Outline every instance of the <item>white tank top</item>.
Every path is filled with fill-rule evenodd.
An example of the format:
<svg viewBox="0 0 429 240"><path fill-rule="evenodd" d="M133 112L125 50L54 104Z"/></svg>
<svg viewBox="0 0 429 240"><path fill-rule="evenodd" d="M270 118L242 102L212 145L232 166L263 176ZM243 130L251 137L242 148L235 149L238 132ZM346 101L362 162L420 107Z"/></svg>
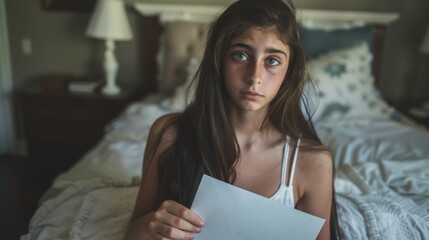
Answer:
<svg viewBox="0 0 429 240"><path fill-rule="evenodd" d="M298 139L297 144L296 150L293 157L292 168L290 172L289 181L289 186L286 185L286 178L290 147L289 142L290 139L288 135L287 137L284 149L282 164L281 178L280 185L276 193L270 198L281 203L290 208L295 208L294 194L293 190L293 186L294 174L296 166L299 147L301 139Z"/></svg>

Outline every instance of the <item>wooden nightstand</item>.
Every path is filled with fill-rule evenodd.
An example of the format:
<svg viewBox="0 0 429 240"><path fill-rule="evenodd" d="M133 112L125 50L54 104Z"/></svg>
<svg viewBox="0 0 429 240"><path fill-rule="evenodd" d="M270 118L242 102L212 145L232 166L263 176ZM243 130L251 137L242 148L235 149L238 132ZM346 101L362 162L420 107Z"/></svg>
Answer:
<svg viewBox="0 0 429 240"><path fill-rule="evenodd" d="M125 108L131 102L141 98L141 93L138 86L121 86L122 92L114 96L107 96L100 93L73 93L65 91L50 92L44 91L37 85L29 85L18 90L18 95L22 109L24 126L27 143L27 148L30 159L41 173L51 175L52 177L68 168L78 160L96 144L101 139L104 134L104 128L108 122L120 114Z"/></svg>

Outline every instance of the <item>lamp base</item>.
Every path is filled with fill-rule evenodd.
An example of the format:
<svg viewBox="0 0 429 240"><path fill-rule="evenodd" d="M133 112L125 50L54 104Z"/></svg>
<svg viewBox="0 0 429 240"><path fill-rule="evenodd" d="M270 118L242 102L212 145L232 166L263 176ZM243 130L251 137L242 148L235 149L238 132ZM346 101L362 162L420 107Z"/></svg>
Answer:
<svg viewBox="0 0 429 240"><path fill-rule="evenodd" d="M106 48L104 56L104 67L106 78L106 85L102 88L102 93L106 95L115 95L119 94L120 90L120 88L116 85L115 81L117 72L119 67L116 60L114 53L115 46L114 41L110 39L106 39Z"/></svg>
<svg viewBox="0 0 429 240"><path fill-rule="evenodd" d="M106 86L102 88L102 93L106 95L116 95L120 93L120 88L116 86L112 86L106 85Z"/></svg>

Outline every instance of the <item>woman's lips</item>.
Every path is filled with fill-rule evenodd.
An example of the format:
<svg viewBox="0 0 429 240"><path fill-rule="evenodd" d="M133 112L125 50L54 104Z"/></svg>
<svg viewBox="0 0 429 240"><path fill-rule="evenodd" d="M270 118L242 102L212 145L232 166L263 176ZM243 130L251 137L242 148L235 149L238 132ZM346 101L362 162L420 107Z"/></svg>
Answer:
<svg viewBox="0 0 429 240"><path fill-rule="evenodd" d="M246 99L253 100L257 100L263 97L263 95L257 92L250 91L247 91L242 93L246 98Z"/></svg>

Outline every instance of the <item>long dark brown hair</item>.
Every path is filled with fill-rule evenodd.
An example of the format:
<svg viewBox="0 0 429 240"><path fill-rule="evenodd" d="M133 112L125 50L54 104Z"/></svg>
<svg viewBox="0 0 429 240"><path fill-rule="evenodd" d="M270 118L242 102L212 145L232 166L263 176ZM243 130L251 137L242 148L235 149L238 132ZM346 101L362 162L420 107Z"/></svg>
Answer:
<svg viewBox="0 0 429 240"><path fill-rule="evenodd" d="M311 122L311 113L306 106L303 94L304 82L309 80L306 68L306 55L300 41L296 12L292 3L279 0L239 0L228 7L209 28L205 52L195 78L196 89L194 99L184 111L169 122L177 128L176 139L169 149L163 153L158 164L159 174L159 194L154 208L158 207L161 202L168 199L174 200L186 206L190 207L203 174L209 175L225 182L233 182L235 178L234 166L240 155L240 149L227 110L227 99L223 74L223 62L230 40L251 27L274 28L281 40L289 46L291 54L287 73L277 94L270 104L268 114L264 122L269 121L285 136L289 135L292 139L301 137L312 143L313 149L320 150L322 145ZM336 236L338 232L335 201L333 197L331 217L331 235Z"/></svg>

